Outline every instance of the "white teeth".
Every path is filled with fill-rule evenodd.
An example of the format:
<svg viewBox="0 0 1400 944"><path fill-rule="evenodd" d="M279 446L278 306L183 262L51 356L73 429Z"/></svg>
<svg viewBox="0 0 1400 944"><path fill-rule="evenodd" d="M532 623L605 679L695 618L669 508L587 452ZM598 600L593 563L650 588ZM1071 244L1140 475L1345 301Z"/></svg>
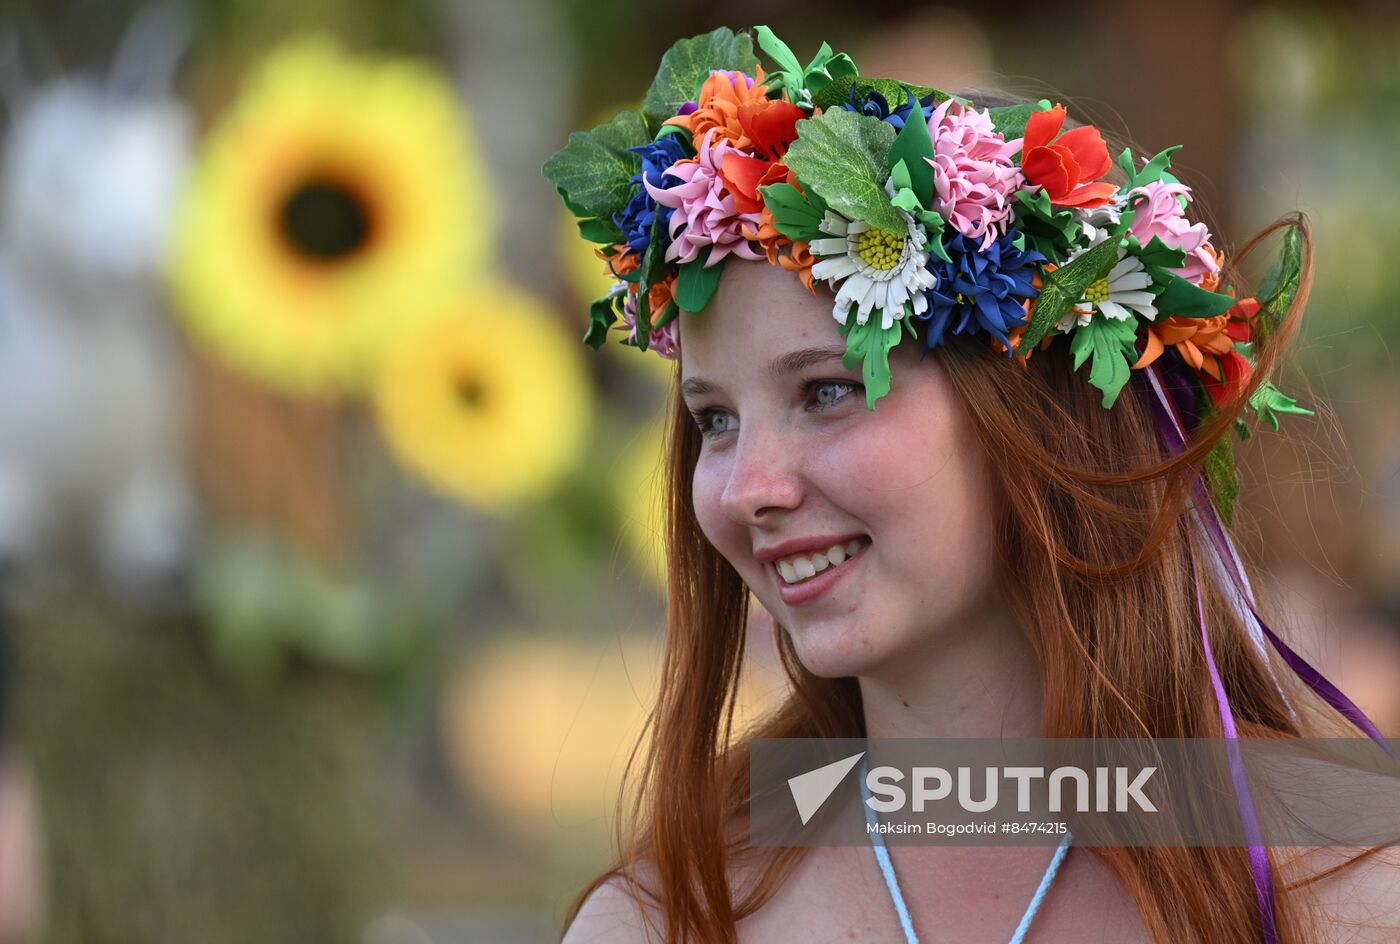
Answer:
<svg viewBox="0 0 1400 944"><path fill-rule="evenodd" d="M809 557L797 557L775 562L775 566L784 582L790 584L806 580L831 567L839 566L861 549L868 541L863 538L856 538L844 544L834 545L822 553L814 554Z"/></svg>

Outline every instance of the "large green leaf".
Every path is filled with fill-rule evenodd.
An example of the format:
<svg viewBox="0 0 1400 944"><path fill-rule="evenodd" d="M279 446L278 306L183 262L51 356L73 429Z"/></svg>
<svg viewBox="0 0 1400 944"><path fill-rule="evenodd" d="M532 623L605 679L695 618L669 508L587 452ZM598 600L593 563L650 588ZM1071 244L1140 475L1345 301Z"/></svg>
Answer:
<svg viewBox="0 0 1400 944"><path fill-rule="evenodd" d="M1025 357L1071 308L1083 298L1084 291L1096 280L1105 276L1117 261L1118 240L1110 238L1089 249L1073 261L1042 276L1043 285L1033 309L1030 322L1016 350L1016 356ZM1076 335L1083 331L1082 327L1075 330Z"/></svg>
<svg viewBox="0 0 1400 944"><path fill-rule="evenodd" d="M891 205L883 185L890 174L889 153L896 132L892 126L876 118L844 110L834 110L796 123L797 137L787 152L784 161L808 191L815 191L832 208L851 219L862 220L875 227L894 232L903 232L906 227L903 217Z"/></svg>
<svg viewBox="0 0 1400 944"><path fill-rule="evenodd" d="M1071 347L1074 369L1080 368L1087 359L1092 358L1089 383L1104 393L1102 404L1104 408L1111 408L1130 376L1131 366L1138 358L1135 346L1137 323L1135 319L1118 320L1108 318L1096 311L1087 325L1078 326L1072 334Z"/></svg>
<svg viewBox="0 0 1400 944"><path fill-rule="evenodd" d="M740 71L754 77L758 61L753 51L752 38L746 34L737 34L725 27L719 27L709 33L677 41L663 56L656 75L643 100L642 113L653 130L658 129L664 121L674 116L682 104L694 100L702 83L712 70Z"/></svg>
<svg viewBox="0 0 1400 944"><path fill-rule="evenodd" d="M819 229L827 207L825 203L817 194L810 191L805 195L791 184L781 183L763 186L759 188L765 204L772 214L775 228L790 240L806 242L828 236Z"/></svg>
<svg viewBox="0 0 1400 944"><path fill-rule="evenodd" d="M814 106L826 111L848 103L851 98L851 89L855 88L855 98L859 102L869 90L878 91L892 107L896 108L905 101L905 89L911 89L920 100L932 94L935 102L941 102L953 96L946 92L927 87L909 84L896 79L861 76L854 74L836 76L814 96Z"/></svg>
<svg viewBox="0 0 1400 944"><path fill-rule="evenodd" d="M1301 232L1301 223L1304 218L1301 212L1295 221L1288 226L1284 233L1283 244L1278 257L1261 283L1257 296L1261 306L1260 314L1261 336L1266 339L1277 327L1295 300L1301 281L1303 258L1303 242Z"/></svg>
<svg viewBox="0 0 1400 944"><path fill-rule="evenodd" d="M543 164L543 173L559 190L567 205L576 215L608 219L627 204L635 188L630 179L640 170L640 157L626 149L646 144L650 138L641 114L631 109L619 112L610 120L586 132L571 133L565 146Z"/></svg>

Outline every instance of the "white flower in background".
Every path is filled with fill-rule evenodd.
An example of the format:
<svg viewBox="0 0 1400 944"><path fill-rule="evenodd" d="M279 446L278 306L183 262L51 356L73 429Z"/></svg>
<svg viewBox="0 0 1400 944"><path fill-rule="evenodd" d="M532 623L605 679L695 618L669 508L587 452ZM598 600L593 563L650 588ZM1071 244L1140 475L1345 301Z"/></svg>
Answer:
<svg viewBox="0 0 1400 944"><path fill-rule="evenodd" d="M897 319L903 317L905 304L910 303L914 314L921 314L929 307L925 292L936 285L936 277L928 270L927 232L907 212L899 211L907 226L903 233L874 228L862 221L850 221L828 209L819 227L832 238L811 240L809 249L820 260L812 268L813 278L825 280L833 288L840 282L833 308L833 315L839 323L846 325L853 303L856 307L856 324L865 325L872 310L879 309L882 313L881 329L889 329Z"/></svg>
<svg viewBox="0 0 1400 944"><path fill-rule="evenodd" d="M1120 221L1123 208L1123 203L1116 202L1087 209L1074 210L1082 226L1082 234L1087 246L1092 247L1107 238L1109 233Z"/></svg>
<svg viewBox="0 0 1400 944"><path fill-rule="evenodd" d="M1133 312L1149 321L1154 321L1157 314L1154 295L1145 289L1153 283L1140 259L1119 248L1117 262L1106 276L1090 284L1085 291L1084 296L1056 325L1060 331L1069 331L1076 323L1081 326L1088 324L1095 309L1113 320L1127 320L1133 317ZM1082 248L1070 255L1067 264L1088 250Z"/></svg>

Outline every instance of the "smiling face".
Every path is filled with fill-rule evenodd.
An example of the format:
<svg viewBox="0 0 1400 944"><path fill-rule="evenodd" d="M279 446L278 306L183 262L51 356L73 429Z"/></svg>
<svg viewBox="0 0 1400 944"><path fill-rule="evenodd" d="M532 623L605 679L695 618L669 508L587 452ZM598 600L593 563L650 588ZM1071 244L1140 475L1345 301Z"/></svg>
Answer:
<svg viewBox="0 0 1400 944"><path fill-rule="evenodd" d="M962 408L942 367L909 338L891 353L892 390L869 411L859 371L841 366L844 347L827 293L813 297L793 275L763 262L729 261L714 297L701 314L681 316L681 375L686 406L703 426L703 444L693 477L693 501L700 527L790 636L806 669L824 677L873 674L899 660L953 643L956 634L974 632L974 615L996 597L992 537L993 505L986 467Z"/></svg>

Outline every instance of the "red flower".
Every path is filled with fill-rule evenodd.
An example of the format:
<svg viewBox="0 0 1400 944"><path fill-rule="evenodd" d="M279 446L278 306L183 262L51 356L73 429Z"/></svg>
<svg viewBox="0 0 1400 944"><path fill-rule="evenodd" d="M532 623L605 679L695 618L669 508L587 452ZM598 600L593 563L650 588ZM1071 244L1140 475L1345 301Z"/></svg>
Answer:
<svg viewBox="0 0 1400 944"><path fill-rule="evenodd" d="M757 156L766 160L780 161L790 144L797 138L795 123L807 116L797 105L778 99L760 99L745 102L738 107L738 120L742 130L752 143L751 151Z"/></svg>
<svg viewBox="0 0 1400 944"><path fill-rule="evenodd" d="M791 173L785 164L767 162L755 157L730 151L724 156L720 170L720 175L727 189L734 199L736 210L741 213L762 211L765 206L758 188L767 185L790 182Z"/></svg>
<svg viewBox="0 0 1400 944"><path fill-rule="evenodd" d="M1228 322L1225 330L1231 339L1237 342L1247 342L1251 340L1255 320L1261 306L1257 299L1250 297L1238 301L1227 311Z"/></svg>
<svg viewBox="0 0 1400 944"><path fill-rule="evenodd" d="M1217 408L1222 408L1239 396L1249 381L1252 369L1247 359L1238 353L1232 351L1219 357L1218 363L1221 376L1218 380L1212 373L1206 370L1200 371L1198 375Z"/></svg>
<svg viewBox="0 0 1400 944"><path fill-rule="evenodd" d="M1106 182L1092 183L1110 170L1111 162L1106 145L1096 128L1082 125L1055 138L1063 124L1066 112L1062 105L1050 109L1033 113L1027 123L1023 142L1022 171L1028 182L1043 186L1053 205L1089 208L1105 205L1111 201L1116 186Z"/></svg>

